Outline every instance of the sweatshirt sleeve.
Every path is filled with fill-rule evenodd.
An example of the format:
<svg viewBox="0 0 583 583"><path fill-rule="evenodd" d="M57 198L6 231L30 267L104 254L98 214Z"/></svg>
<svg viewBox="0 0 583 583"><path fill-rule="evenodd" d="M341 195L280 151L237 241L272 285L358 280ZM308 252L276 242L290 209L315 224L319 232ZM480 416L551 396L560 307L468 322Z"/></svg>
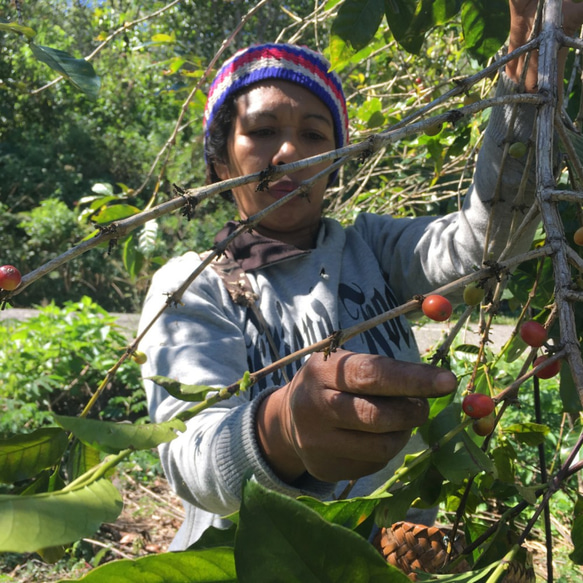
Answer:
<svg viewBox="0 0 583 583"><path fill-rule="evenodd" d="M516 210L515 226L519 226L527 209L534 200L534 164L530 172L523 207L515 209L514 202L522 179L526 157L517 160L507 156L501 173L502 154L506 140L527 142L531 139L536 113L536 106L521 104L516 109L516 115L512 125L512 105L493 106L478 158L472 184L466 196L461 210L442 217L428 217L396 219L371 215L361 215L356 222L357 229L367 237L398 297L403 302L418 294L423 294L468 274L475 267L481 267L488 223L492 212L492 227L488 252L495 259L505 247L512 227L513 215ZM514 93L517 86L502 73L497 90L497 96ZM529 232L513 250L515 254L529 250L536 227L534 223ZM493 201L500 175L500 189L497 202Z"/></svg>
<svg viewBox="0 0 583 583"><path fill-rule="evenodd" d="M155 375L167 376L186 384L196 384L219 388L237 381L248 368L245 341L242 331L243 311L233 304L224 285L212 270L208 269L189 288L178 305L168 307L154 323L140 343L140 349L146 353L147 360L142 369L151 419L156 422L168 420L181 411L189 409L194 404L176 399L148 378ZM291 486L278 479L262 456L255 434L255 414L262 400L270 391L266 390L251 400L248 391L221 402L198 414L187 422L187 430L172 441L159 447L161 461L169 482L180 497L204 510L225 516L239 509L242 480L251 475L265 487L294 496L304 493L320 497L327 495L334 486L309 477ZM171 261L155 274L142 311L140 330L145 329L164 305L169 294L176 289L201 261L195 253L190 253Z"/></svg>

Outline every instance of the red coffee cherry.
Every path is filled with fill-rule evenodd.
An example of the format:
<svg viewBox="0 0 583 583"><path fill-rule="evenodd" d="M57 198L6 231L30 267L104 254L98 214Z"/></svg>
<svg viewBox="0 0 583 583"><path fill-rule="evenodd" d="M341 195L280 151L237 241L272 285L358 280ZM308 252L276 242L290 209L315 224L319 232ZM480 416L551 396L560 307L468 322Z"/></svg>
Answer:
<svg viewBox="0 0 583 583"><path fill-rule="evenodd" d="M445 321L451 316L453 309L451 303L444 297L437 294L433 294L425 297L422 304L422 310L425 315L435 321Z"/></svg>
<svg viewBox="0 0 583 583"><path fill-rule="evenodd" d="M535 374L538 378L543 379L547 379L551 378L555 376L560 372L561 364L560 359L557 359L543 368ZM537 357L533 363L533 368L544 362L550 358L546 355L542 355Z"/></svg>
<svg viewBox="0 0 583 583"><path fill-rule="evenodd" d="M520 336L529 346L538 348L544 345L548 338L547 330L539 323L533 320L531 320L523 323L520 329Z"/></svg>
<svg viewBox="0 0 583 583"><path fill-rule="evenodd" d="M11 291L17 288L21 281L21 275L18 269L11 265L4 265L0 267L0 288L7 291Z"/></svg>
<svg viewBox="0 0 583 583"><path fill-rule="evenodd" d="M470 417L476 419L480 419L489 415L494 412L495 406L494 401L487 395L480 393L471 393L465 397L462 403L462 410Z"/></svg>

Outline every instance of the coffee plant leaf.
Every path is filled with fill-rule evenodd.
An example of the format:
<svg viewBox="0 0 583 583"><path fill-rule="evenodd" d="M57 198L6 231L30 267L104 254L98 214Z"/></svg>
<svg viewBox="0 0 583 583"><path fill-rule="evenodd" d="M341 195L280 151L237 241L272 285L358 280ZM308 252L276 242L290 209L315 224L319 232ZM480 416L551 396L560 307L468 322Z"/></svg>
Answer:
<svg viewBox="0 0 583 583"><path fill-rule="evenodd" d="M0 483L11 483L21 481L35 476L45 469L54 465L59 461L67 446L68 440L65 432L59 428L42 428L28 434L16 435L9 438L0 440Z"/></svg>
<svg viewBox="0 0 583 583"><path fill-rule="evenodd" d="M572 552L569 556L573 562L579 565L583 565L583 498L580 494L574 509L574 517L571 532L571 538L574 548Z"/></svg>
<svg viewBox="0 0 583 583"><path fill-rule="evenodd" d="M474 476L483 471L492 473L494 468L491 460L473 441L465 432L463 432L450 441L433 454L432 461L442 475L448 480L454 484L462 484L469 476Z"/></svg>
<svg viewBox="0 0 583 583"><path fill-rule="evenodd" d="M176 419L160 423L142 424L120 423L75 417L54 415L56 422L64 429L70 432L87 445L108 453L117 453L124 449L145 450L154 448L160 444L171 441L177 437L177 432L184 432L186 427L183 421Z"/></svg>
<svg viewBox="0 0 583 583"><path fill-rule="evenodd" d="M316 512L329 522L341 525L349 529L353 530L365 521L372 513L382 499L393 495L387 493L375 498L367 497L357 497L344 500L322 501L311 497L303 496L297 499Z"/></svg>
<svg viewBox="0 0 583 583"><path fill-rule="evenodd" d="M566 362L563 362L561 366L560 375L559 391L563 407L564 412L573 414L579 413L583 408L570 368Z"/></svg>
<svg viewBox="0 0 583 583"><path fill-rule="evenodd" d="M68 79L74 86L85 94L89 98L93 101L97 99L101 84L101 81L90 62L84 59L78 59L63 51L54 48L43 46L30 42L29 45L34 56L38 60L44 63Z"/></svg>
<svg viewBox="0 0 583 583"><path fill-rule="evenodd" d="M97 224L101 225L124 219L135 215L141 212L139 208L135 206L127 204L116 204L109 206L103 206L99 211L99 212L92 216L92 220Z"/></svg>
<svg viewBox="0 0 583 583"><path fill-rule="evenodd" d="M493 448L491 451L491 456L494 462L495 470L497 479L508 484L515 484L515 462L517 455L515 450L510 443L504 443L506 444Z"/></svg>
<svg viewBox="0 0 583 583"><path fill-rule="evenodd" d="M101 454L99 450L89 446L80 441L75 440L69 452L67 460L67 474L72 481L100 463L101 459Z"/></svg>
<svg viewBox="0 0 583 583"><path fill-rule="evenodd" d="M235 547L235 559L240 583L264 583L276 581L280 583L315 583L323 581L331 583L365 583L378 583L389 581L396 583L409 583L408 576L387 564L381 555L363 538L354 532L339 525L329 523L316 512L299 501L261 486L253 480L248 480L244 485L239 524Z"/></svg>
<svg viewBox="0 0 583 583"><path fill-rule="evenodd" d="M505 42L509 31L510 17L508 4L507 0L491 0L487 2L483 0L464 0L461 13L465 45L469 53L482 63L495 54Z"/></svg>
<svg viewBox="0 0 583 583"><path fill-rule="evenodd" d="M390 29L398 43L407 51L414 54L419 54L425 40L427 32L436 25L444 23L454 16L459 11L459 3L455 0L422 0L415 3L405 0L385 0L385 13Z"/></svg>
<svg viewBox="0 0 583 583"><path fill-rule="evenodd" d="M337 16L333 22L331 31L332 35L337 36L350 45L354 51L362 50L373 38L382 21L384 4L383 0L345 0L339 8Z"/></svg>
<svg viewBox="0 0 583 583"><path fill-rule="evenodd" d="M515 439L519 442L532 446L537 446L543 443L550 430L548 426L532 422L523 422L514 424L504 427L503 431L506 433L512 433Z"/></svg>
<svg viewBox="0 0 583 583"><path fill-rule="evenodd" d="M101 479L79 489L66 492L60 491L29 496L7 495L0 495L0 551L23 553L70 543L93 534L103 522L114 522L121 512L123 504L119 493L109 480Z"/></svg>
<svg viewBox="0 0 583 583"><path fill-rule="evenodd" d="M206 530L204 532L198 540L190 546L187 550L196 550L219 547L234 547L235 541L235 537L237 525L234 522L228 529L222 529L211 526Z"/></svg>
<svg viewBox="0 0 583 583"><path fill-rule="evenodd" d="M232 548L221 547L217 548L152 555L133 560L125 559L104 564L79 579L65 579L57 583L111 583L115 582L132 583L158 583L162 581L166 583L234 583L238 581L236 574Z"/></svg>
<svg viewBox="0 0 583 583"><path fill-rule="evenodd" d="M164 388L170 395L180 400L191 402L200 401L204 393L211 391L216 391L216 388L204 385L188 385L167 377L157 375L148 378Z"/></svg>

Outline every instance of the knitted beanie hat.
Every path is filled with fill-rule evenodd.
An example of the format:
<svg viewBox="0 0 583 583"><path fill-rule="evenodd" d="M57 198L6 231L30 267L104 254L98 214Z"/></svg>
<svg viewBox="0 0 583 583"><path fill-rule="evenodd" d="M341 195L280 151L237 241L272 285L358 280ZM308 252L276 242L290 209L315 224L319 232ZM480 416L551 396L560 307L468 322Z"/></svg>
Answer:
<svg viewBox="0 0 583 583"><path fill-rule="evenodd" d="M205 132L205 153L209 129L216 113L228 97L240 90L263 80L276 79L297 83L317 96L329 109L333 118L336 148L341 148L348 143L348 118L344 94L339 76L330 70L330 63L320 54L306 47L280 43L256 45L239 51L224 64L218 72L209 90L203 121Z"/></svg>

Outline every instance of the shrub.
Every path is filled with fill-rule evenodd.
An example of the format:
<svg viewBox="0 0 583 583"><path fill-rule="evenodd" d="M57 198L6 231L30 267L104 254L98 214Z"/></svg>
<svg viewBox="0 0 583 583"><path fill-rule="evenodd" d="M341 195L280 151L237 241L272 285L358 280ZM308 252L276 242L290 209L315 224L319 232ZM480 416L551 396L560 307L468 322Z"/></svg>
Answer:
<svg viewBox="0 0 583 583"><path fill-rule="evenodd" d="M51 422L51 412L68 415L78 415L104 377L105 372L117 361L127 343L126 338L116 326L115 319L87 296L78 302L66 302L63 308L50 304L29 320L21 322L7 320L0 330L0 368L3 372L0 378L0 436L31 431ZM140 379L139 367L128 359L118 371L112 382L92 411L92 415L109 420L129 419L136 420L145 415L145 399Z"/></svg>

